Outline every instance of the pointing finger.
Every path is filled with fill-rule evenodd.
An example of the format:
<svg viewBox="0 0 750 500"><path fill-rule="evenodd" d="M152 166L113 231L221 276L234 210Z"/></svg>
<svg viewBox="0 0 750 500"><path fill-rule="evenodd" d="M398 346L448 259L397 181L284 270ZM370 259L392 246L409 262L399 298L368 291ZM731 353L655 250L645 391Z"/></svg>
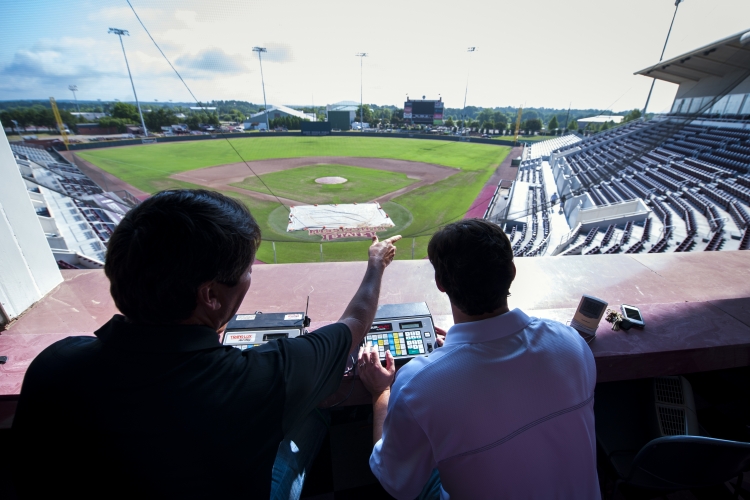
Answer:
<svg viewBox="0 0 750 500"><path fill-rule="evenodd" d="M402 236L400 235L395 235L383 241L389 243L394 243L402 239Z"/></svg>

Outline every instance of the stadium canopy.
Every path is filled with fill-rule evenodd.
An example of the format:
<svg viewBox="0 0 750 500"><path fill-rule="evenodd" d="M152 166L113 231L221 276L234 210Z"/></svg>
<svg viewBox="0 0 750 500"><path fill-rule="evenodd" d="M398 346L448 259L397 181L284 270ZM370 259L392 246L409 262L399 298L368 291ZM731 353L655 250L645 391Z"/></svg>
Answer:
<svg viewBox="0 0 750 500"><path fill-rule="evenodd" d="M270 114L274 112L274 111L283 113L290 116L294 116L303 119L311 119L311 116L301 111L290 108L286 106L280 105L270 105L267 111L261 111L250 115L250 119L266 116L266 113Z"/></svg>
<svg viewBox="0 0 750 500"><path fill-rule="evenodd" d="M677 84L696 82L707 77L717 77L722 78L733 72L750 68L750 45L743 46L740 42L740 38L748 31L744 31L700 48L634 73Z"/></svg>
<svg viewBox="0 0 750 500"><path fill-rule="evenodd" d="M613 122L619 124L624 118L624 116L608 115L599 115L591 117L576 119L579 126L582 124L591 124L589 123L597 124L601 124L607 122Z"/></svg>

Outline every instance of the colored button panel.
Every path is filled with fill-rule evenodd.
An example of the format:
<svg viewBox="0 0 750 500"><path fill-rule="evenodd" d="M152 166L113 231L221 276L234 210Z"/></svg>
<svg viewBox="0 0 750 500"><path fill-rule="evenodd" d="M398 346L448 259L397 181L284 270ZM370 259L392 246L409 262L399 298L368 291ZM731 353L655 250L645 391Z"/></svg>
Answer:
<svg viewBox="0 0 750 500"><path fill-rule="evenodd" d="M377 348L381 359L385 359L385 350L389 350L394 357L412 355L425 354L424 345L422 341L422 332L418 330L411 331L373 334L367 336L366 341Z"/></svg>

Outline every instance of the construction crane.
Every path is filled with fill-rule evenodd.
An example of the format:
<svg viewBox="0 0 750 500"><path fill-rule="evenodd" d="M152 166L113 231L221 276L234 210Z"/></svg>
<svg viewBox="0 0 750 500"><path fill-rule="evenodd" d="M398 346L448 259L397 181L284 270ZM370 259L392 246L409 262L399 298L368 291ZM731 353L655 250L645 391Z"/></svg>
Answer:
<svg viewBox="0 0 750 500"><path fill-rule="evenodd" d="M54 97L50 97L51 107L57 123L58 129L60 131L62 138L67 150L69 150L69 142L67 134L65 125L62 120L58 109Z"/></svg>
<svg viewBox="0 0 750 500"><path fill-rule="evenodd" d="M514 145L517 142L519 134L521 122L522 113L523 107L521 106L518 111L516 122L514 141Z"/></svg>

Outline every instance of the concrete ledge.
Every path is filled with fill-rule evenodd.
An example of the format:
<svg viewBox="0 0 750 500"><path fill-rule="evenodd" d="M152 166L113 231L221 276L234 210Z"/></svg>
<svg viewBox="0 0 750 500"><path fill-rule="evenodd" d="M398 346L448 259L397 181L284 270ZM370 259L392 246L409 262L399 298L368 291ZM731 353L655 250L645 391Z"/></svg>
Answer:
<svg viewBox="0 0 750 500"><path fill-rule="evenodd" d="M596 339L590 345L596 359L599 381L609 381L737 367L750 365L750 251L728 251L673 254L571 256L516 259L517 275L509 302L511 308L519 307L531 315L565 322L570 319L583 293L603 298L615 309L624 303L641 307L646 323L646 329L614 332L605 321L599 327ZM71 270L62 272L65 281L0 336L0 355L8 355L8 362L0 367L0 399L17 399L26 368L36 355L53 342L71 335L89 335L117 312L109 295L107 278L101 270ZM313 329L337 321L359 284L366 268L366 262L291 264L254 266L252 284L239 312L302 310L308 295ZM453 324L448 299L435 287L433 267L426 260L394 262L387 270L381 290L380 303L427 302L437 326L447 329ZM346 404L357 403L358 388ZM345 380L342 390L349 391L349 382Z"/></svg>

